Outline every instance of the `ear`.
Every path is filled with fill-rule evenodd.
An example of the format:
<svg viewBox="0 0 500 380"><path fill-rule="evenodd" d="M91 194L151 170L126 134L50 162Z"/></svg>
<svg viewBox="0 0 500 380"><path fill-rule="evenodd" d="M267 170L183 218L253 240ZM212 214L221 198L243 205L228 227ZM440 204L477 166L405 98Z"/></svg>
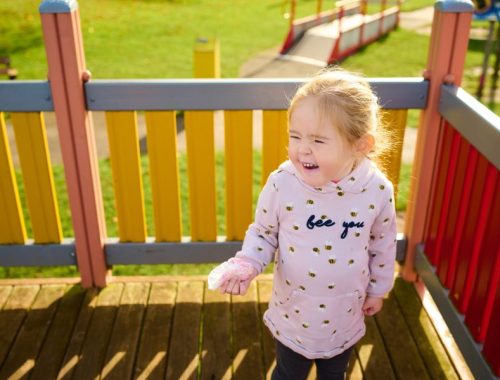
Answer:
<svg viewBox="0 0 500 380"><path fill-rule="evenodd" d="M368 154L372 149L375 143L375 139L373 135L372 135L368 133L364 135L355 143L355 151L364 155Z"/></svg>

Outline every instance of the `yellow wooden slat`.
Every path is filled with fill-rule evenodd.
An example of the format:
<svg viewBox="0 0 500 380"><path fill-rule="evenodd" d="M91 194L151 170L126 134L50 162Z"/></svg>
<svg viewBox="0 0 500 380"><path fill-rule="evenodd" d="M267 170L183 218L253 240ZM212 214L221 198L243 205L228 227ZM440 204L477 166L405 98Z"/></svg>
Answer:
<svg viewBox="0 0 500 380"><path fill-rule="evenodd" d="M125 112L106 112L106 119L115 197L118 219L119 237L121 242L144 242L146 237L146 230L143 189L138 138L136 113L132 111Z"/></svg>
<svg viewBox="0 0 500 380"><path fill-rule="evenodd" d="M189 198L190 212L191 237L193 241L215 241L217 236L216 213L215 161L214 142L214 116L212 111L190 111L185 113L185 121L186 143L188 159Z"/></svg>
<svg viewBox="0 0 500 380"><path fill-rule="evenodd" d="M287 129L288 123L287 111L263 111L263 141L262 164L262 185L266 182L267 178L272 171L278 168L281 163L287 159L288 155L287 153L288 137Z"/></svg>
<svg viewBox="0 0 500 380"><path fill-rule="evenodd" d="M403 142L407 120L407 110L392 109L394 110L386 110L382 111L382 117L384 128L389 131L390 143L391 148L384 151L379 158L380 165L382 169L394 186L395 197L397 197L402 155Z"/></svg>
<svg viewBox="0 0 500 380"><path fill-rule="evenodd" d="M253 111L226 111L224 116L225 120L225 148L226 160L225 164L226 176L226 218L227 224L226 235L228 240L243 240L246 230L252 219L252 119Z"/></svg>
<svg viewBox="0 0 500 380"><path fill-rule="evenodd" d="M15 135L17 148L21 165L28 208L30 216L35 243L56 243L62 241L62 232L49 152L44 120L42 114L37 112L28 113L12 113L11 117Z"/></svg>
<svg viewBox="0 0 500 380"><path fill-rule="evenodd" d="M182 236L180 194L180 187L178 170L177 149L177 137L175 112L171 111L164 111L160 112L145 112L147 127L147 141L153 202L156 241L165 241L176 242L180 241Z"/></svg>
<svg viewBox="0 0 500 380"><path fill-rule="evenodd" d="M195 78L220 78L220 50L218 38L198 38L195 43L193 54L193 74Z"/></svg>
<svg viewBox="0 0 500 380"><path fill-rule="evenodd" d="M27 237L25 227L18 191L10 150L3 113L0 112L0 215L3 215L0 219L0 244L21 244L25 243Z"/></svg>

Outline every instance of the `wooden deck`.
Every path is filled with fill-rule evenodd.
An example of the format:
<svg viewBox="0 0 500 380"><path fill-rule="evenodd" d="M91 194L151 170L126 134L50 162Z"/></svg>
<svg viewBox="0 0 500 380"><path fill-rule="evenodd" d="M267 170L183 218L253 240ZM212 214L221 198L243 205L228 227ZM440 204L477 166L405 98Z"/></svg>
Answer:
<svg viewBox="0 0 500 380"><path fill-rule="evenodd" d="M82 290L76 282L34 284L0 282L0 379L97 379L152 379L157 378L178 379L258 379L269 377L273 367L274 345L271 336L261 321L271 293L271 276L266 274L252 284L246 297L232 297L207 290L202 277L157 278L117 280L102 291ZM367 318L368 333L358 345L350 363L349 379L458 379L462 363L452 362L418 296L413 286L399 279L381 313L373 318Z"/></svg>

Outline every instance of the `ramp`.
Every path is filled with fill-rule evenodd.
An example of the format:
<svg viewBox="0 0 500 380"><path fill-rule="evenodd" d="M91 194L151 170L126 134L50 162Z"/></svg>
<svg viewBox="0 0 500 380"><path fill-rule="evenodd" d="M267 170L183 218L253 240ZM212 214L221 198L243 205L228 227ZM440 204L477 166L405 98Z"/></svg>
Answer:
<svg viewBox="0 0 500 380"><path fill-rule="evenodd" d="M356 51L361 47L371 43L397 27L399 19L399 7L393 7L371 15L362 14L357 6L345 11L342 7L326 17L316 19L315 23L308 19L304 21L299 20L291 27L281 51L280 59L291 61L302 62L319 66L323 66L343 59Z"/></svg>

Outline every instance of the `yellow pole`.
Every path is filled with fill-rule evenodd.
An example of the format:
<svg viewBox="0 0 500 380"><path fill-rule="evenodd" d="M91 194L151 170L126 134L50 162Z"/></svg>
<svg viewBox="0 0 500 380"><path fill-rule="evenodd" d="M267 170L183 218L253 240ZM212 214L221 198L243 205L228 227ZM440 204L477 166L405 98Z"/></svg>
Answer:
<svg viewBox="0 0 500 380"><path fill-rule="evenodd" d="M322 10L322 0L317 0L317 9L316 14L317 12L317 18L319 18Z"/></svg>
<svg viewBox="0 0 500 380"><path fill-rule="evenodd" d="M188 163L188 172L189 194L191 237L192 241L215 241L217 237L216 200L215 159L214 128L214 111L186 111L185 116L185 126ZM199 78L220 78L220 65L218 40L210 38L197 38L194 50L194 77Z"/></svg>
<svg viewBox="0 0 500 380"><path fill-rule="evenodd" d="M194 51L194 78L220 78L220 54L219 43L216 38L209 38L199 37L196 41Z"/></svg>

